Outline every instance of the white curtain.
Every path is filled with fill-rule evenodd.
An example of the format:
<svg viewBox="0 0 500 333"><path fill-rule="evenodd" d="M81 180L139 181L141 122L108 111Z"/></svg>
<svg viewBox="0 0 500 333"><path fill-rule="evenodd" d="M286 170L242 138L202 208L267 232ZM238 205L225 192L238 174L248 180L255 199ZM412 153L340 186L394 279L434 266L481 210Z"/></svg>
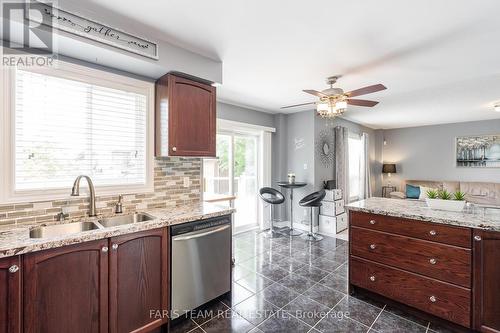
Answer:
<svg viewBox="0 0 500 333"><path fill-rule="evenodd" d="M369 137L367 133L363 133L361 136L363 151L361 156L360 171L360 178L361 176L360 183L361 186L360 191L360 199L364 199L372 197L371 178L370 166L369 145Z"/></svg>
<svg viewBox="0 0 500 333"><path fill-rule="evenodd" d="M349 136L347 127L336 126L335 129L335 154L336 158L335 169L335 177L337 184L337 189L341 189L345 204L349 202L349 174L348 141Z"/></svg>

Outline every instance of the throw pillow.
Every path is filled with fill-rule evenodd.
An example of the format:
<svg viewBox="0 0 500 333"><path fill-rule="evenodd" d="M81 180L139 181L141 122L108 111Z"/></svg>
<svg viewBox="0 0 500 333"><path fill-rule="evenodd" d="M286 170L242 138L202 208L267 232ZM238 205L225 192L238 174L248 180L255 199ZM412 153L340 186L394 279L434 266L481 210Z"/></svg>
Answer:
<svg viewBox="0 0 500 333"><path fill-rule="evenodd" d="M419 199L420 195L420 187L407 184L406 185L406 197L409 199Z"/></svg>

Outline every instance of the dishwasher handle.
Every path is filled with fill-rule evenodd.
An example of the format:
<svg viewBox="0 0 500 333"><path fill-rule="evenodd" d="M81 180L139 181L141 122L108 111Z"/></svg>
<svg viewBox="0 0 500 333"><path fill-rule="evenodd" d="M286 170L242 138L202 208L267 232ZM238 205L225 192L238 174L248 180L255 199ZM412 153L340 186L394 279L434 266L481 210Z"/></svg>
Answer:
<svg viewBox="0 0 500 333"><path fill-rule="evenodd" d="M201 230L201 231L193 233L190 233L184 236L183 235L175 236L171 239L174 241L182 241L199 238L215 233L225 230L230 228L229 224L224 226L211 228L207 229L208 231Z"/></svg>

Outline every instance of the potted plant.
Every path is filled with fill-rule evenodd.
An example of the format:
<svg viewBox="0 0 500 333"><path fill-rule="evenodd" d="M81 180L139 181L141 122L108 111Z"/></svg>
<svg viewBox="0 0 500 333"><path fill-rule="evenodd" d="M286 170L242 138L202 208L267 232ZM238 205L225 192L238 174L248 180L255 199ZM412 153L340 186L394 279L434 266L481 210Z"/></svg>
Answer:
<svg viewBox="0 0 500 333"><path fill-rule="evenodd" d="M462 211L464 208L466 203L465 198L465 192L457 191L453 193L448 192L448 191L444 189L442 190L429 190L426 192L427 196L426 201L428 207L432 209L444 210L451 211Z"/></svg>

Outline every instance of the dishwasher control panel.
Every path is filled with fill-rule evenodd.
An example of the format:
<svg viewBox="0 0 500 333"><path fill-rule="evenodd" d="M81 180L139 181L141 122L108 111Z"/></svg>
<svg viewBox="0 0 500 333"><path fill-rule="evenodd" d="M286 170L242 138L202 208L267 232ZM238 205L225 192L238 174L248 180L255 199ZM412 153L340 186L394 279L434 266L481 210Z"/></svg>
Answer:
<svg viewBox="0 0 500 333"><path fill-rule="evenodd" d="M231 224L231 218L230 214L225 216L207 219L176 225L171 227L171 236L179 235L195 231L197 231L222 225Z"/></svg>

